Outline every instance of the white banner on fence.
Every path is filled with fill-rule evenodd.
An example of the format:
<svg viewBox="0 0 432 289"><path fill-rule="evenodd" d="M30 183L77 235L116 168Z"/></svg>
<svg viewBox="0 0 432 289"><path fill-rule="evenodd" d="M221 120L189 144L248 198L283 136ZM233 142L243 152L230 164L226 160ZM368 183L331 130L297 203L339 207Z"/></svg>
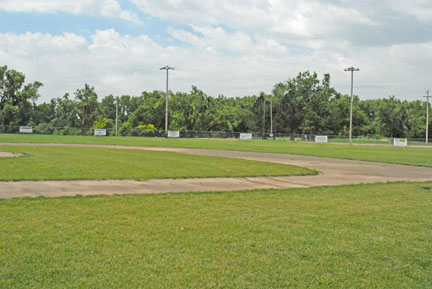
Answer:
<svg viewBox="0 0 432 289"><path fill-rule="evenodd" d="M240 140L252 140L252 133L240 133Z"/></svg>
<svg viewBox="0 0 432 289"><path fill-rule="evenodd" d="M106 129L94 129L94 135L97 136L106 136Z"/></svg>
<svg viewBox="0 0 432 289"><path fill-rule="evenodd" d="M318 143L327 143L328 141L328 136L320 136L316 135L315 138L315 142Z"/></svg>
<svg viewBox="0 0 432 289"><path fill-rule="evenodd" d="M180 136L180 131L168 131L168 137L171 138L179 138Z"/></svg>
<svg viewBox="0 0 432 289"><path fill-rule="evenodd" d="M30 126L20 126L19 128L19 132L22 133L30 133L31 135L32 131L32 127Z"/></svg>
<svg viewBox="0 0 432 289"><path fill-rule="evenodd" d="M394 139L393 143L395 147L396 146L407 146L408 142L407 139L395 138Z"/></svg>

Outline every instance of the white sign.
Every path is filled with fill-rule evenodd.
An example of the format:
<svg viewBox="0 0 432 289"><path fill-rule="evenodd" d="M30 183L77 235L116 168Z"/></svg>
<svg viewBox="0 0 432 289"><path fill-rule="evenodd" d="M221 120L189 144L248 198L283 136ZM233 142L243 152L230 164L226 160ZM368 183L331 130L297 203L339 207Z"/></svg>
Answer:
<svg viewBox="0 0 432 289"><path fill-rule="evenodd" d="M394 139L394 143L393 141L394 146L407 146L408 142L407 139L395 138Z"/></svg>
<svg viewBox="0 0 432 289"><path fill-rule="evenodd" d="M252 133L240 133L240 140L252 140Z"/></svg>
<svg viewBox="0 0 432 289"><path fill-rule="evenodd" d="M32 127L30 126L20 126L19 131L21 133L30 133L31 135L32 131Z"/></svg>
<svg viewBox="0 0 432 289"><path fill-rule="evenodd" d="M180 136L180 131L168 131L168 137L171 138L179 138Z"/></svg>
<svg viewBox="0 0 432 289"><path fill-rule="evenodd" d="M328 141L328 136L320 136L316 135L315 138L315 142L318 143L327 143Z"/></svg>
<svg viewBox="0 0 432 289"><path fill-rule="evenodd" d="M97 136L106 136L106 129L94 129L94 135Z"/></svg>

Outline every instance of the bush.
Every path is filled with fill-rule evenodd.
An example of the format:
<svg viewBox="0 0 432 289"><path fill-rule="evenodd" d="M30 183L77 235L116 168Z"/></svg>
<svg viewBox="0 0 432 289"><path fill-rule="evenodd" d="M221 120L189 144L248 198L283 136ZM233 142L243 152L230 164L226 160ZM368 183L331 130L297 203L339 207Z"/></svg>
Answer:
<svg viewBox="0 0 432 289"><path fill-rule="evenodd" d="M67 126L60 130L55 130L54 133L56 135L80 135L80 130L76 128L72 128L72 127Z"/></svg>
<svg viewBox="0 0 432 289"><path fill-rule="evenodd" d="M154 136L156 131L157 131L154 125L152 124L145 124L141 125L138 125L135 130L135 134L138 136Z"/></svg>
<svg viewBox="0 0 432 289"><path fill-rule="evenodd" d="M37 134L52 134L55 129L54 129L50 123L40 123L35 127L33 128L33 132Z"/></svg>
<svg viewBox="0 0 432 289"><path fill-rule="evenodd" d="M128 121L122 124L119 130L119 134L122 136L132 136L133 134L133 129L132 124Z"/></svg>
<svg viewBox="0 0 432 289"><path fill-rule="evenodd" d="M103 129L107 128L107 125L109 121L108 119L100 115L96 118L98 119L94 122L93 128L96 129Z"/></svg>

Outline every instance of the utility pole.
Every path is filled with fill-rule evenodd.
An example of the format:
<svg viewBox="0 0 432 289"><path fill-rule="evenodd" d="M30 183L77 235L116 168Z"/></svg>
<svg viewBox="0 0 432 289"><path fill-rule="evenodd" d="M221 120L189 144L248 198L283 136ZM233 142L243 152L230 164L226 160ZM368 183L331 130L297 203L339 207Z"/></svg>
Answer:
<svg viewBox="0 0 432 289"><path fill-rule="evenodd" d="M168 65L159 69L162 70L166 70L166 103L165 120L165 134L168 135L168 99L169 95L168 84L168 74L169 70L173 70L176 68L170 67Z"/></svg>
<svg viewBox="0 0 432 289"><path fill-rule="evenodd" d="M115 136L118 136L118 109L119 101L119 97L116 97L116 112L115 127Z"/></svg>
<svg viewBox="0 0 432 289"><path fill-rule="evenodd" d="M428 135L429 113L429 97L432 97L432 96L429 95L429 91L430 90L426 91L426 96L425 96L427 101L426 102L426 138L425 143L428 144Z"/></svg>
<svg viewBox="0 0 432 289"><path fill-rule="evenodd" d="M358 68L350 67L343 70L346 71L350 71L351 73L351 91L350 108L350 121L349 138L349 145L352 145L352 123L353 105L353 72L355 71L359 71L359 69Z"/></svg>

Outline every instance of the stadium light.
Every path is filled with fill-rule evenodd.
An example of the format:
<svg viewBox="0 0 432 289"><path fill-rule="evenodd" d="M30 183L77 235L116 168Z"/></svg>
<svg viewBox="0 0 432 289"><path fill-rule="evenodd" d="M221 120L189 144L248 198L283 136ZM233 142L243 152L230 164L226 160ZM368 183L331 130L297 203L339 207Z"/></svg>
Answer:
<svg viewBox="0 0 432 289"><path fill-rule="evenodd" d="M426 91L426 96L425 96L427 101L426 102L426 138L425 143L428 144L428 132L429 116L429 97L432 97L429 95L429 91L430 90Z"/></svg>
<svg viewBox="0 0 432 289"><path fill-rule="evenodd" d="M166 103L165 120L165 133L167 136L168 132L168 97L169 93L168 86L168 74L169 70L173 70L176 68L170 67L168 65L159 69L162 70L166 70Z"/></svg>
<svg viewBox="0 0 432 289"><path fill-rule="evenodd" d="M359 71L359 69L358 68L350 67L343 70L346 71L350 71L351 73L351 91L350 108L350 121L349 138L349 145L352 145L352 120L353 102L353 72L355 71Z"/></svg>

